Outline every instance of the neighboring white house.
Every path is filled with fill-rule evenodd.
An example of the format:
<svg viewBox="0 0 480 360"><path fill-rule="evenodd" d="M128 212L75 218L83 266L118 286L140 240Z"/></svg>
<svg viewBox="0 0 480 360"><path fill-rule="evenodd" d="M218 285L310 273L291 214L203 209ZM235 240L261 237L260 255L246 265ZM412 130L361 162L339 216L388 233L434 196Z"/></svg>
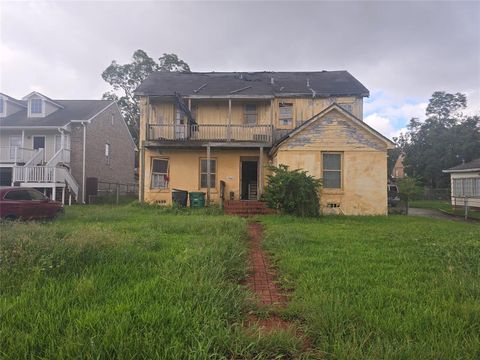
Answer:
<svg viewBox="0 0 480 360"><path fill-rule="evenodd" d="M463 163L459 165L443 171L445 173L450 173L451 181L451 201L453 206L464 206L466 201L468 206L480 209L480 158L478 158L466 163Z"/></svg>
<svg viewBox="0 0 480 360"><path fill-rule="evenodd" d="M54 100L37 92L33 92L19 100L0 92L0 186L17 186L37 188L53 199L65 202L75 201L84 203L86 199L86 179L90 177L106 182L127 183L134 183L134 167L135 145L118 107L114 101L106 100Z"/></svg>

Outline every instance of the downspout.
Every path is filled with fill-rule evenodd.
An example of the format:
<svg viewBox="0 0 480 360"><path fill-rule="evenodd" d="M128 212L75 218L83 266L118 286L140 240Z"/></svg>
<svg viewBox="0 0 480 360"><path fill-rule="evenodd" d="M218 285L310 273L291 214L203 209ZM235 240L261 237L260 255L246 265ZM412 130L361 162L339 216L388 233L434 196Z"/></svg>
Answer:
<svg viewBox="0 0 480 360"><path fill-rule="evenodd" d="M86 178L86 126L85 122L82 122L83 130L83 140L82 169L82 203L85 204Z"/></svg>

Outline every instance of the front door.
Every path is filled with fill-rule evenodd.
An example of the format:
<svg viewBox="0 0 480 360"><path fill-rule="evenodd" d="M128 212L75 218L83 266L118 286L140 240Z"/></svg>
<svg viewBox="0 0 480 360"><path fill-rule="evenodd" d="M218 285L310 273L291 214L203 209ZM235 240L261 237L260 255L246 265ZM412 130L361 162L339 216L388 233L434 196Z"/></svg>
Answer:
<svg viewBox="0 0 480 360"><path fill-rule="evenodd" d="M45 150L45 136L33 136L33 148L34 150L43 149ZM44 155L45 157L45 154Z"/></svg>
<svg viewBox="0 0 480 360"><path fill-rule="evenodd" d="M241 160L241 200L257 200L258 192L258 160L244 159L246 160Z"/></svg>
<svg viewBox="0 0 480 360"><path fill-rule="evenodd" d="M185 139L187 134L186 128L187 129L185 116L182 110L178 108L176 108L175 117L175 139Z"/></svg>

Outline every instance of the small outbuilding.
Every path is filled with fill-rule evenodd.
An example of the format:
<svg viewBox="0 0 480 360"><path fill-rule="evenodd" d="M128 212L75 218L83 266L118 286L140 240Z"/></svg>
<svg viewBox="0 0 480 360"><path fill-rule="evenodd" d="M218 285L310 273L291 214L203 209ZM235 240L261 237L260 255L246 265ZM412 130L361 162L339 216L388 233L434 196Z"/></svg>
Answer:
<svg viewBox="0 0 480 360"><path fill-rule="evenodd" d="M480 157L469 162L463 163L449 169L443 170L444 173L450 173L451 183L451 202L453 206L465 206L465 201L467 202L467 206L480 209Z"/></svg>

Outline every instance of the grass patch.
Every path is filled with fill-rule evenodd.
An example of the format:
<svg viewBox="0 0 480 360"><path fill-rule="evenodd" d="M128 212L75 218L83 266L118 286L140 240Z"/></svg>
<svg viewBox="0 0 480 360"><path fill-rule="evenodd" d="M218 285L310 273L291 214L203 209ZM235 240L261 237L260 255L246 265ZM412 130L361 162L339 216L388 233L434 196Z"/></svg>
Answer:
<svg viewBox="0 0 480 360"><path fill-rule="evenodd" d="M440 210L452 215L460 216L464 216L464 208L461 207L453 208L450 201L438 200L416 200L410 202L410 206L416 208L422 208L436 210ZM467 215L471 218L480 220L480 211L471 209L470 208Z"/></svg>
<svg viewBox="0 0 480 360"><path fill-rule="evenodd" d="M413 217L392 216L388 217L331 217L307 220L285 217L265 217L261 219L266 226L266 249L272 253L280 272L280 280L284 287L294 289L288 311L291 317L302 320L315 348L325 359L480 359L480 228L477 224L457 223Z"/></svg>
<svg viewBox="0 0 480 360"><path fill-rule="evenodd" d="M247 336L242 326L244 316L250 305L247 301L247 291L237 284L246 274L246 225L244 219L212 215L207 217L204 212L186 212L187 217L172 213L178 210L135 205L125 206L75 206L67 208L65 216L57 221L42 223L1 223L0 262L0 358L69 359L73 358L92 359L113 358L126 359L141 358L184 359L263 358L268 359L278 356L291 356L292 351L288 346L293 340L282 335L254 338Z"/></svg>

